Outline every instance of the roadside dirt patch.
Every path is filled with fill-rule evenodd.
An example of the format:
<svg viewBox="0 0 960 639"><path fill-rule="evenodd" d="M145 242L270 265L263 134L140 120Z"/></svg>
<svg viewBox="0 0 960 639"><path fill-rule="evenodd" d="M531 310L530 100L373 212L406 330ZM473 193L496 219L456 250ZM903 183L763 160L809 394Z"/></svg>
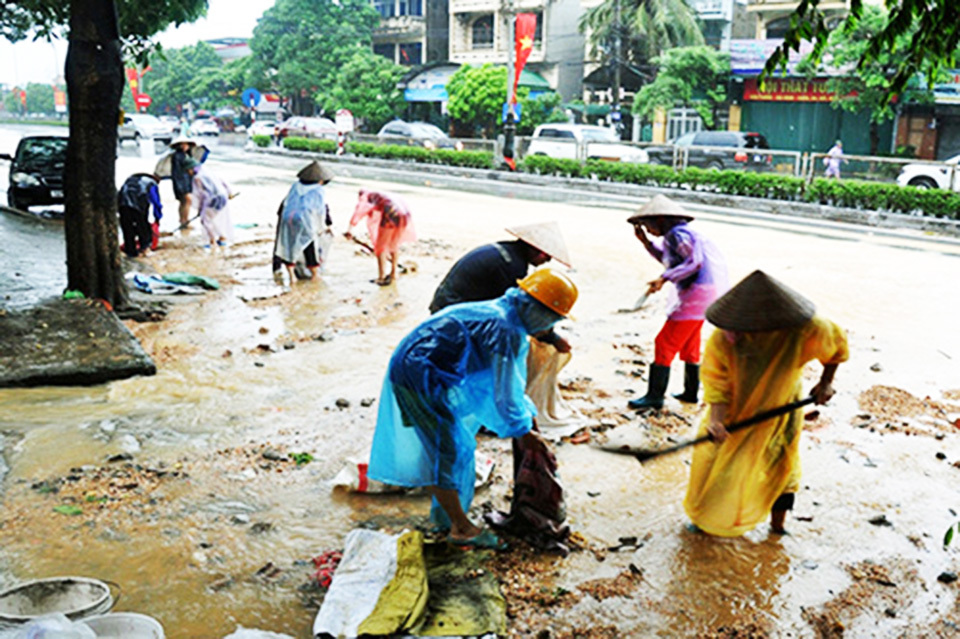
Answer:
<svg viewBox="0 0 960 639"><path fill-rule="evenodd" d="M852 421L853 425L862 428L870 428L881 433L895 432L911 435L940 436L960 432L960 405L951 404L934 400L929 397L918 398L906 391L899 388L877 385L861 393L858 399L860 408L864 412L854 417Z"/></svg>
<svg viewBox="0 0 960 639"><path fill-rule="evenodd" d="M802 616L812 627L816 636L823 639L845 637L847 629L861 617L876 619L886 616L895 617L899 609L912 599L911 593L925 587L913 566L905 559L895 559L886 564L879 564L868 560L845 566L848 573L853 580L852 584L818 609L813 608L805 609Z"/></svg>

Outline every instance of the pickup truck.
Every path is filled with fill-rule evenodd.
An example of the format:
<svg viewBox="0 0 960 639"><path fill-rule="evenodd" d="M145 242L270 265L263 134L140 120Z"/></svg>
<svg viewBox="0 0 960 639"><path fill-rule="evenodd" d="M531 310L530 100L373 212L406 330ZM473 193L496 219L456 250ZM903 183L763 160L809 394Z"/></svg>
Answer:
<svg viewBox="0 0 960 639"><path fill-rule="evenodd" d="M598 159L638 163L646 163L649 159L645 150L621 143L615 131L609 128L598 126L574 124L542 124L535 129L526 155L541 155L561 159L577 159L578 146L586 145L586 159Z"/></svg>
<svg viewBox="0 0 960 639"><path fill-rule="evenodd" d="M758 171L768 170L772 164L772 155L762 152L770 148L765 136L759 133L732 131L698 131L684 134L675 140L673 145L687 151L687 166L700 168L722 170L733 170L748 169ZM651 162L666 165L672 165L674 156L674 148L669 146L653 147L647 149Z"/></svg>

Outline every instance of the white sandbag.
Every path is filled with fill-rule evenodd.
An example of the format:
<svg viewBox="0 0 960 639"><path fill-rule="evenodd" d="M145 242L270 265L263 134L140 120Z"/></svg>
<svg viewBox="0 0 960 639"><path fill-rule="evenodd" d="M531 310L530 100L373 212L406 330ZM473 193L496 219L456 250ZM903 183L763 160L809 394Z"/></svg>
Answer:
<svg viewBox="0 0 960 639"><path fill-rule="evenodd" d="M330 587L315 620L313 630L314 636L356 637L360 626L372 613L378 601L379 595L395 576L397 565L397 542L400 537L365 529L354 529L347 536L342 558L333 577Z"/></svg>
<svg viewBox="0 0 960 639"><path fill-rule="evenodd" d="M248 629L241 626L238 626L235 632L223 638L226 639L295 639L289 635L253 629Z"/></svg>
<svg viewBox="0 0 960 639"><path fill-rule="evenodd" d="M537 424L544 438L556 441L563 437L569 436L590 423L585 417L570 407L560 395L557 383L559 373L571 359L571 353L561 353L551 345L543 343L535 339L531 339L527 363L528 374L526 392L537 408Z"/></svg>
<svg viewBox="0 0 960 639"><path fill-rule="evenodd" d="M349 457L347 463L329 483L331 489L342 488L352 492L373 493L413 493L422 492L422 489L413 489L387 484L367 478L368 464ZM495 467L495 462L492 458L476 451L475 456L475 489L478 489L488 483Z"/></svg>

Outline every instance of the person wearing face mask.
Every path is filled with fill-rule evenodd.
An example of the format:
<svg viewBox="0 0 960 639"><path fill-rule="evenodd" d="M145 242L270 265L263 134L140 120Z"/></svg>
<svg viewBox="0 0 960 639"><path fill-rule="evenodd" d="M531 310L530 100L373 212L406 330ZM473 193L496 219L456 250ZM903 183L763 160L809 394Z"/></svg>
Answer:
<svg viewBox="0 0 960 639"><path fill-rule="evenodd" d="M685 403L698 403L701 332L707 307L727 290L726 264L718 248L704 235L689 225L695 218L681 206L663 195L657 195L627 221L633 225L636 236L650 255L662 264L665 269L661 275L648 283L647 295L657 292L668 282L675 286L676 296L668 311L668 318L655 340L655 356L650 368L646 396L628 401L630 409L661 409L669 378L671 363L678 354L685 364L684 391L674 397ZM650 239L647 233L655 237Z"/></svg>
<svg viewBox="0 0 960 639"><path fill-rule="evenodd" d="M448 541L461 546L501 549L505 547L495 534L471 522L468 516L474 490L476 436L481 424L497 436L536 440L535 408L525 393L528 337L549 330L568 315L579 294L570 278L550 269L540 269L521 280L497 299L453 305L429 317L402 340L392 355L381 394L367 477L396 486L426 488L433 498L430 521L439 528L449 530Z"/></svg>

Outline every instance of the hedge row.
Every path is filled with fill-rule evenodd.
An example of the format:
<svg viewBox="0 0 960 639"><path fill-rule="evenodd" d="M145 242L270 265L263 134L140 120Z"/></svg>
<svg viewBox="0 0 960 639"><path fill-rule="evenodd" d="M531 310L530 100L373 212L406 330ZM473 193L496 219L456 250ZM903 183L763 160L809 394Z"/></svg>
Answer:
<svg viewBox="0 0 960 639"><path fill-rule="evenodd" d="M271 137L267 135L254 135L251 139L254 144L258 147L264 148L269 146L271 142Z"/></svg>
<svg viewBox="0 0 960 639"><path fill-rule="evenodd" d="M421 163L488 169L494 166L493 153L480 151L460 151L449 149L429 149L417 146L397 145L387 145L358 142L348 142L344 150L349 154L368 157L416 162ZM337 149L337 143L331 140L288 137L283 140L283 146L288 149L333 154ZM266 146L259 144L255 137L254 141L260 146Z"/></svg>
<svg viewBox="0 0 960 639"><path fill-rule="evenodd" d="M676 172L670 167L658 165L621 163L593 160L582 163L575 160L550 158L545 156L529 156L520 163L520 170L530 173L579 177L649 186L713 192L735 195L790 201L800 201L867 210L880 210L910 214L919 212L932 217L954 219L960 218L960 194L940 189L920 189L892 184L856 180L816 179L809 183L799 177L741 171L720 171L689 168Z"/></svg>
<svg viewBox="0 0 960 639"><path fill-rule="evenodd" d="M332 140L294 137L287 137L282 140L284 148L295 150L332 154L336 152L337 148L337 142Z"/></svg>

